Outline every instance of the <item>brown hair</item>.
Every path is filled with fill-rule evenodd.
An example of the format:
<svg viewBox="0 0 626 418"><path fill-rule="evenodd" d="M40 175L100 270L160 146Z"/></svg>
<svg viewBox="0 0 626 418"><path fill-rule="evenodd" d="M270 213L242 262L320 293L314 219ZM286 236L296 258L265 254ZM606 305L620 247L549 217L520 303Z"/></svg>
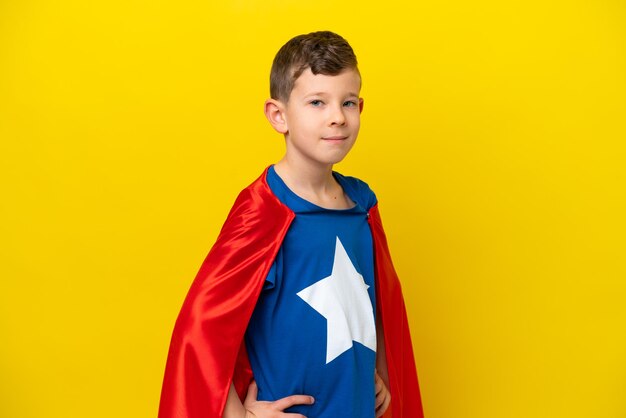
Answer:
<svg viewBox="0 0 626 418"><path fill-rule="evenodd" d="M319 31L297 36L291 39L284 45L280 49L276 55L273 62L270 75L270 98L287 102L296 80L306 69L310 68L313 74L336 75L346 69L355 69L358 73L357 60L355 54L348 42L342 37L330 31Z"/></svg>

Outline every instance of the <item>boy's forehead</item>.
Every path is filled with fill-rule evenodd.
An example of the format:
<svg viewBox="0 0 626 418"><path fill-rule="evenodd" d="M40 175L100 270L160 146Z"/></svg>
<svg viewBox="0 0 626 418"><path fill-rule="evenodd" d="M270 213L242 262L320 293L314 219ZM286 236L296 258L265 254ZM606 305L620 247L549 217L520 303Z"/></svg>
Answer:
<svg viewBox="0 0 626 418"><path fill-rule="evenodd" d="M336 75L313 74L310 68L307 68L295 81L292 92L300 95L319 94L350 94L358 96L361 85L361 81L359 73L354 69L346 69Z"/></svg>

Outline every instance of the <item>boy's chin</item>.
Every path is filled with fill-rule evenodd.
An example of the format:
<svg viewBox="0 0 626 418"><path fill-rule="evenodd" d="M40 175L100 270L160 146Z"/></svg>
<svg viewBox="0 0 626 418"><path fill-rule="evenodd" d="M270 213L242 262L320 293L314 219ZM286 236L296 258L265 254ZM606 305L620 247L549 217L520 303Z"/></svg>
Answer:
<svg viewBox="0 0 626 418"><path fill-rule="evenodd" d="M332 165L337 164L343 161L347 156L347 154L344 154L346 155L330 157L324 160L323 159L323 163Z"/></svg>
<svg viewBox="0 0 626 418"><path fill-rule="evenodd" d="M333 153L329 155L327 155L326 161L330 164L336 164L341 162L346 159L349 155L349 150L343 152Z"/></svg>

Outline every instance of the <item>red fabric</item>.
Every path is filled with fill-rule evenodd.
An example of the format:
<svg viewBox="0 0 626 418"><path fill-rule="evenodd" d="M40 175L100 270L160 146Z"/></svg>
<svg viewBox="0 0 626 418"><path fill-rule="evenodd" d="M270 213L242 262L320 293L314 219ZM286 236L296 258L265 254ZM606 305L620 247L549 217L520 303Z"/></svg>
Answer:
<svg viewBox="0 0 626 418"><path fill-rule="evenodd" d="M252 374L243 339L249 321L266 277L295 214L280 202L271 191L266 181L267 168L260 177L240 193L215 243L203 263L186 297L174 328L165 371L158 418L221 418L232 381L240 397L244 399ZM408 325L399 282L392 264L378 210L376 205L370 211L369 221L374 239L377 297L383 323L392 403L384 418L422 418L423 414Z"/></svg>
<svg viewBox="0 0 626 418"><path fill-rule="evenodd" d="M399 280L394 269L377 204L369 212L369 221L374 243L377 300L384 330L386 357L392 401L391 406L383 418L423 418L423 411L406 311Z"/></svg>

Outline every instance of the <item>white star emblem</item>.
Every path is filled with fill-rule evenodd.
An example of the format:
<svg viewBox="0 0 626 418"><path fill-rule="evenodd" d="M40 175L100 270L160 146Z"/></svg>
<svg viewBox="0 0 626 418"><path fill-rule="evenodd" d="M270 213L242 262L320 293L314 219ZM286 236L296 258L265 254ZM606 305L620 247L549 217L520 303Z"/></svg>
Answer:
<svg viewBox="0 0 626 418"><path fill-rule="evenodd" d="M367 290L369 286L365 283L362 275L357 272L341 242L337 236L332 272L331 275L298 292L297 295L319 313L327 319L327 346L326 365L353 346L353 341L358 342L376 352L376 333L373 308Z"/></svg>

